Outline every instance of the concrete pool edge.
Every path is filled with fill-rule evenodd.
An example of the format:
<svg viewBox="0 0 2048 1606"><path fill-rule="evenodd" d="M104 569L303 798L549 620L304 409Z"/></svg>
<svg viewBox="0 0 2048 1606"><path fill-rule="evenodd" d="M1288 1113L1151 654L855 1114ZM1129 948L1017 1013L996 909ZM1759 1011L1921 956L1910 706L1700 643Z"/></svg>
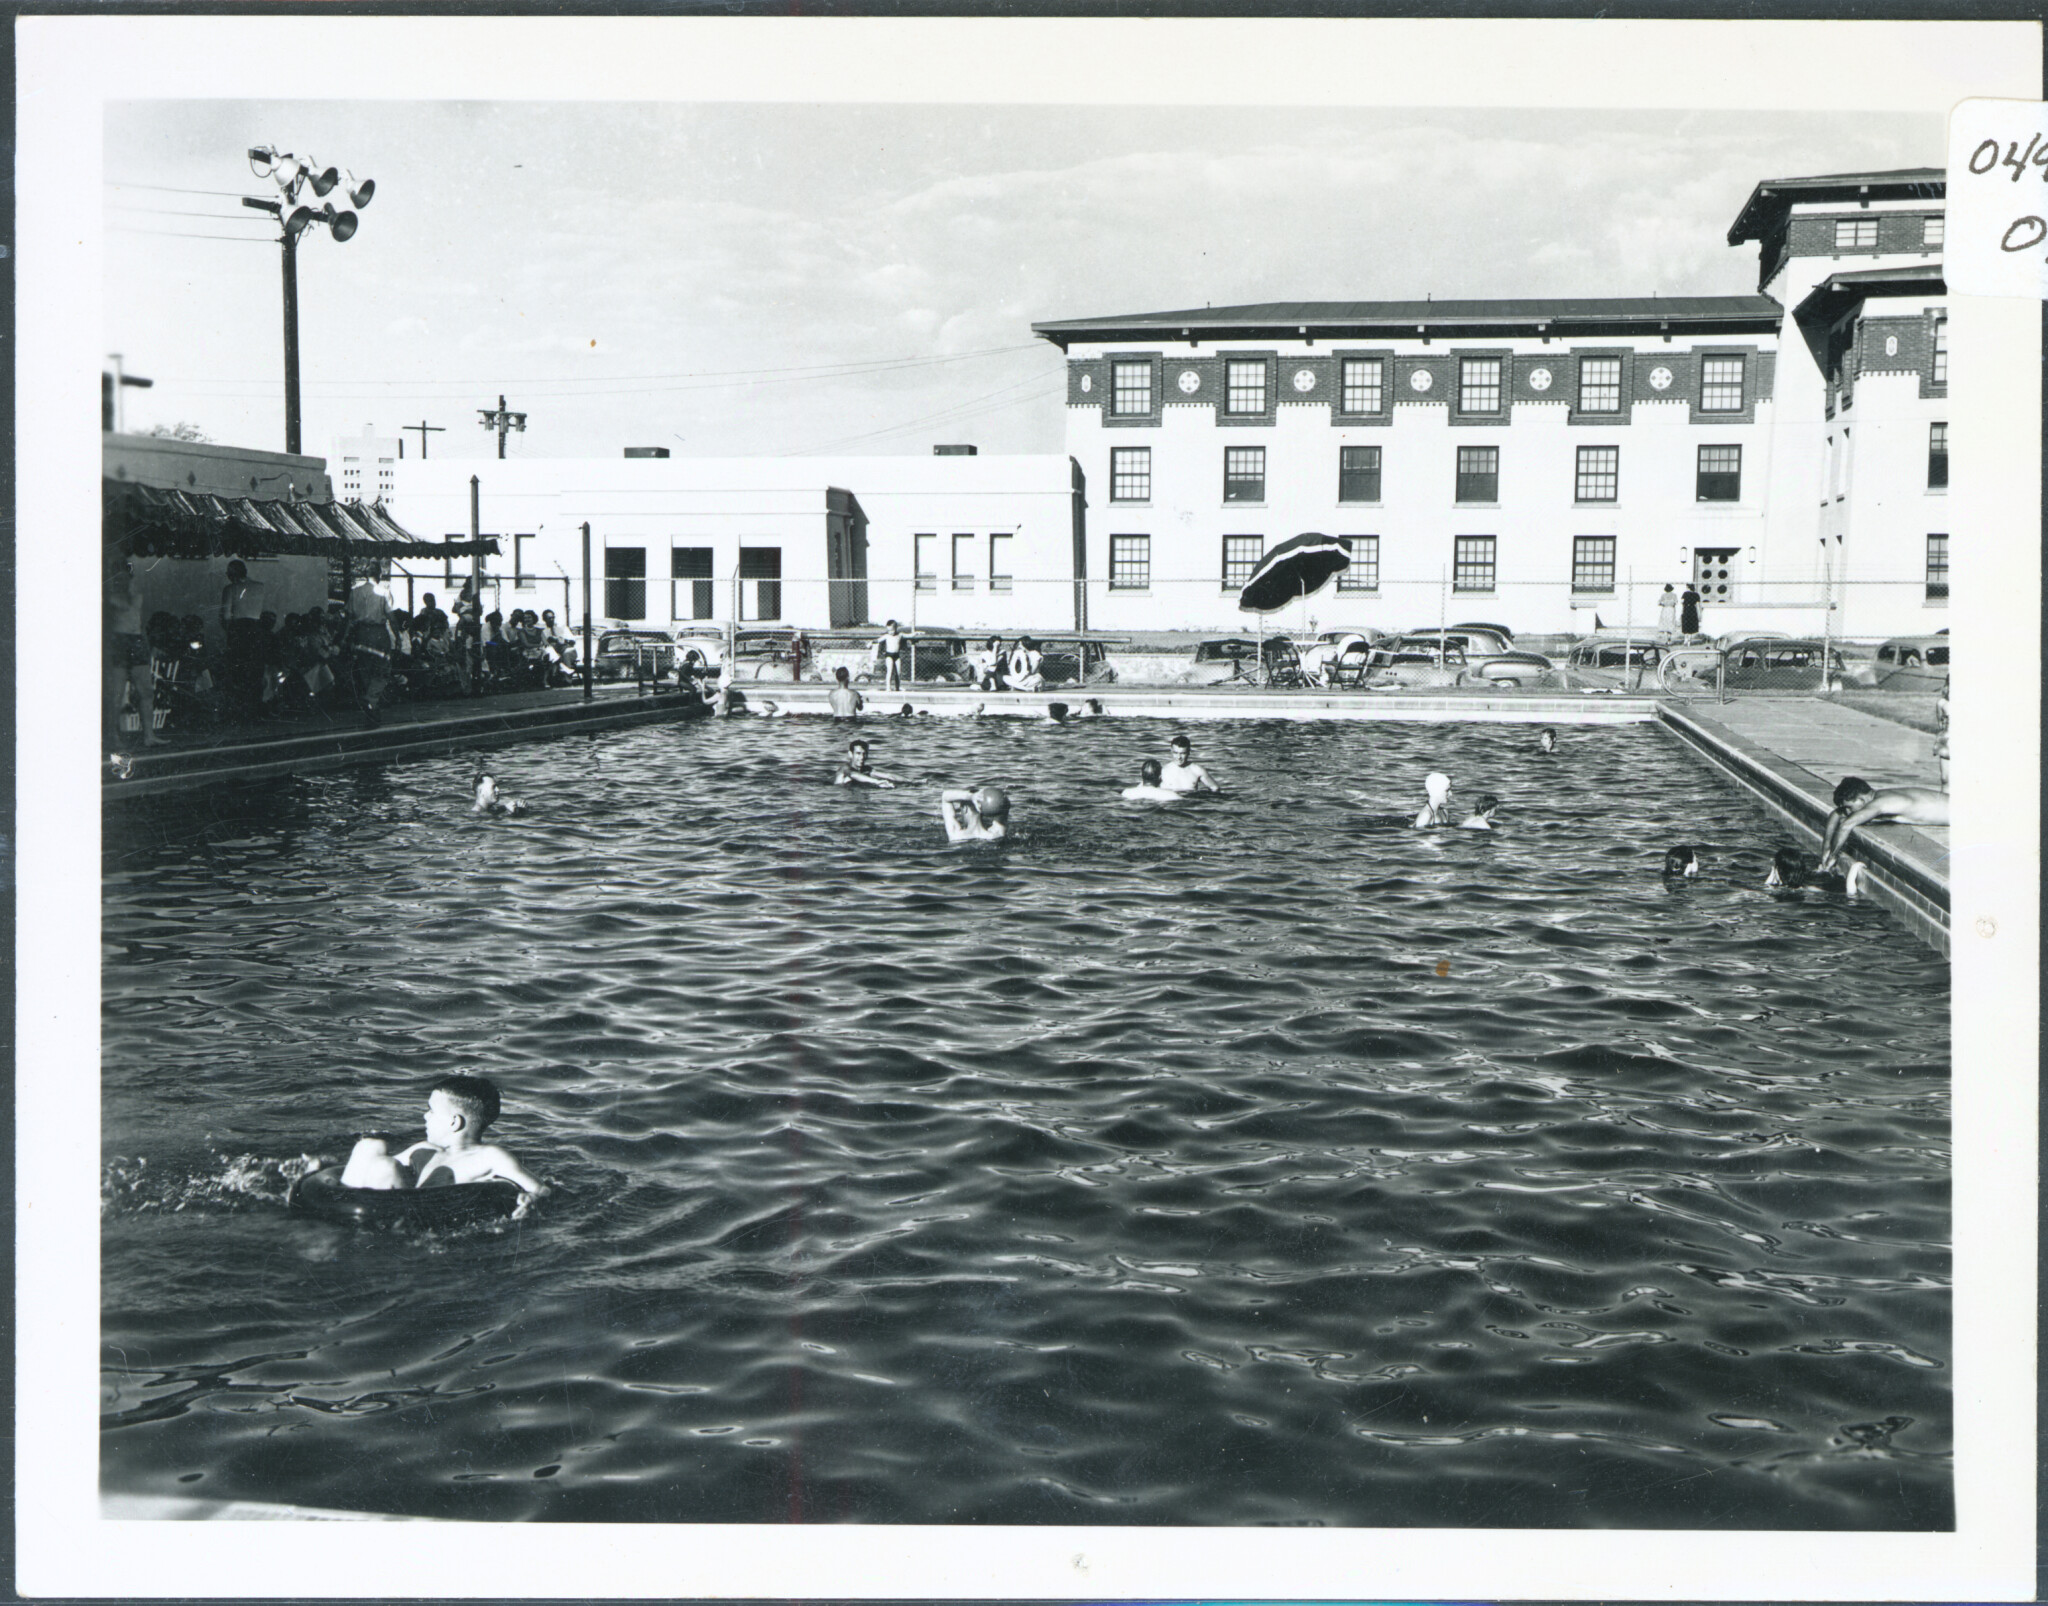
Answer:
<svg viewBox="0 0 2048 1606"><path fill-rule="evenodd" d="M1752 742L1709 717L1667 702L1659 705L1656 718L1666 730L1818 846L1832 807L1832 788L1819 775ZM1949 883L1943 869L1948 853L1943 845L1911 826L1889 825L1859 830L1854 854L1865 866L1869 895L1922 941L1946 958L1951 952Z"/></svg>

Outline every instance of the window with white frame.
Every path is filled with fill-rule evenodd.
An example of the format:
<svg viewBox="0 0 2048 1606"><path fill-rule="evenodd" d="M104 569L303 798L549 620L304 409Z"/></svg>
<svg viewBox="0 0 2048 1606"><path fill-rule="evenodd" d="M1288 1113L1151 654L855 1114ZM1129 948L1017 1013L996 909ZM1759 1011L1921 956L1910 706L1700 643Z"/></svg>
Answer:
<svg viewBox="0 0 2048 1606"><path fill-rule="evenodd" d="M1874 216L1851 220L1838 220L1835 224L1835 246L1836 250L1871 248L1877 245L1877 220Z"/></svg>
<svg viewBox="0 0 2048 1606"><path fill-rule="evenodd" d="M1922 219L1923 246L1938 246L1944 244L1945 236L1945 216L1934 216Z"/></svg>
<svg viewBox="0 0 2048 1606"><path fill-rule="evenodd" d="M914 584L917 591L934 591L938 590L936 565L938 536L934 531L914 534Z"/></svg>
<svg viewBox="0 0 2048 1606"><path fill-rule="evenodd" d="M1145 534L1113 534L1111 540L1110 588L1114 591L1142 591L1150 589L1150 537Z"/></svg>
<svg viewBox="0 0 2048 1606"><path fill-rule="evenodd" d="M1615 589L1616 555L1617 538L1610 535L1598 536L1579 536L1574 538L1572 578L1572 592L1578 595L1611 595Z"/></svg>
<svg viewBox="0 0 2048 1606"><path fill-rule="evenodd" d="M1116 502L1148 502L1151 494L1151 448L1113 448L1111 455L1111 501Z"/></svg>
<svg viewBox="0 0 2048 1606"><path fill-rule="evenodd" d="M1267 364L1263 359L1253 360L1231 360L1226 363L1225 413L1232 415L1263 415L1266 410Z"/></svg>
<svg viewBox="0 0 2048 1606"><path fill-rule="evenodd" d="M1495 575L1497 539L1490 535L1462 535L1454 538L1453 591L1461 593L1481 592L1490 593L1495 590Z"/></svg>
<svg viewBox="0 0 2048 1606"><path fill-rule="evenodd" d="M1494 503L1498 501L1498 449L1494 447L1459 447L1457 451L1456 498L1458 502Z"/></svg>
<svg viewBox="0 0 2048 1606"><path fill-rule="evenodd" d="M537 578L528 567L528 544L535 540L534 533L514 533L513 541L514 590L530 591L535 589Z"/></svg>
<svg viewBox="0 0 2048 1606"><path fill-rule="evenodd" d="M1225 449L1224 501L1229 502L1263 502L1265 498L1265 450L1262 446Z"/></svg>
<svg viewBox="0 0 2048 1606"><path fill-rule="evenodd" d="M1622 360L1617 357L1587 357L1580 360L1579 373L1578 410L1582 412L1619 412L1621 407Z"/></svg>
<svg viewBox="0 0 2048 1606"><path fill-rule="evenodd" d="M1377 446L1340 446L1340 472L1339 501L1343 503L1378 503L1381 499L1381 448Z"/></svg>
<svg viewBox="0 0 2048 1606"><path fill-rule="evenodd" d="M1379 588L1379 536L1374 534L1340 536L1339 540L1351 556L1351 565L1338 574L1337 589L1343 592L1376 592Z"/></svg>
<svg viewBox="0 0 2048 1606"><path fill-rule="evenodd" d="M1741 356L1706 357L1702 362L1699 410L1703 412L1741 412L1744 407L1745 358Z"/></svg>
<svg viewBox="0 0 2048 1606"><path fill-rule="evenodd" d="M989 536L989 588L991 592L1007 592L1013 589L1014 578L1011 554L1012 534L1005 532L994 532Z"/></svg>
<svg viewBox="0 0 2048 1606"><path fill-rule="evenodd" d="M955 533L952 537L952 589L957 592L974 590L974 567L973 552L975 537L972 533Z"/></svg>
<svg viewBox="0 0 2048 1606"><path fill-rule="evenodd" d="M1351 358L1343 360L1341 372L1341 411L1348 413L1380 413L1383 409L1383 395L1384 364L1381 358Z"/></svg>
<svg viewBox="0 0 2048 1606"><path fill-rule="evenodd" d="M1930 424L1927 478L1927 486L1931 489L1946 488L1948 484L1949 464L1947 425L1944 421Z"/></svg>
<svg viewBox="0 0 2048 1606"><path fill-rule="evenodd" d="M1948 379L1948 349L1947 320L1945 311L1936 311L1933 320L1933 345L1931 383L1944 386Z"/></svg>
<svg viewBox="0 0 2048 1606"><path fill-rule="evenodd" d="M713 618L714 592L713 548L705 547L673 547L671 551L671 619L703 619Z"/></svg>
<svg viewBox="0 0 2048 1606"><path fill-rule="evenodd" d="M1949 594L1949 581L1948 534L1928 534L1926 558L1926 600L1931 601L1947 601Z"/></svg>
<svg viewBox="0 0 2048 1606"><path fill-rule="evenodd" d="M1696 500L1702 502L1739 501L1741 493L1741 447L1737 445L1699 446L1697 457L1696 484Z"/></svg>
<svg viewBox="0 0 2048 1606"><path fill-rule="evenodd" d="M605 609L607 618L619 620L640 620L646 617L645 598L646 548L607 547L605 551Z"/></svg>
<svg viewBox="0 0 2048 1606"><path fill-rule="evenodd" d="M1618 494L1618 446L1604 446L1582 446L1577 449L1575 500L1582 503L1616 502Z"/></svg>
<svg viewBox="0 0 2048 1606"><path fill-rule="evenodd" d="M1249 581L1263 553L1263 537L1258 535L1225 535L1222 539L1222 589L1226 591L1239 590Z"/></svg>
<svg viewBox="0 0 2048 1606"><path fill-rule="evenodd" d="M1464 358L1460 363L1459 411L1463 413L1497 414L1501 409L1502 361L1497 358Z"/></svg>
<svg viewBox="0 0 2048 1606"><path fill-rule="evenodd" d="M1148 416L1152 410L1152 364L1148 361L1122 361L1112 364L1112 414L1120 416Z"/></svg>

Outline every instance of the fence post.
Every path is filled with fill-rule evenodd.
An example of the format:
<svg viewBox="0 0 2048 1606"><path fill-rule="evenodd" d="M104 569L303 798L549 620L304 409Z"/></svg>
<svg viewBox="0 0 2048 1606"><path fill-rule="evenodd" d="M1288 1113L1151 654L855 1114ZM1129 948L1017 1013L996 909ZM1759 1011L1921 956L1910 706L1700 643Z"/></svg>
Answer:
<svg viewBox="0 0 2048 1606"><path fill-rule="evenodd" d="M473 474L470 481L472 561L471 589L474 606L476 632L471 650L472 686L480 693L483 679L483 570L480 528L480 480Z"/></svg>
<svg viewBox="0 0 2048 1606"><path fill-rule="evenodd" d="M582 670L583 695L585 702L593 698L594 659L592 627L591 588L590 525L586 520L581 526L583 601L581 634L583 639ZM565 613L569 607L565 597Z"/></svg>

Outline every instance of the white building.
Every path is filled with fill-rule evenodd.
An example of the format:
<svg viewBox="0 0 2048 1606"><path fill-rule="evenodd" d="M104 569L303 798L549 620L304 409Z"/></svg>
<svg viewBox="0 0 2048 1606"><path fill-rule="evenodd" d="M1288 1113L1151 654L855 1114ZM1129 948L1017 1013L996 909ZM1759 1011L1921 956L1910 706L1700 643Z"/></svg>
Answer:
<svg viewBox="0 0 2048 1606"><path fill-rule="evenodd" d="M1058 455L801 458L671 458L638 452L610 459L408 460L398 464L390 511L425 537L468 535L475 475L479 533L498 537L501 554L484 565L498 608L529 607L580 620L584 524L589 524L594 620L662 629L697 622L791 625L811 630L899 621L931 628L995 632L1073 628L1081 605L1074 583L1080 501L1069 459ZM453 590L470 571L464 559L414 572L412 592ZM394 586L403 601L406 577L394 574Z"/></svg>
<svg viewBox="0 0 2048 1606"><path fill-rule="evenodd" d="M403 437L376 435L374 426L366 424L362 436L335 438L329 467L341 499L388 503L395 488L396 463L403 457Z"/></svg>

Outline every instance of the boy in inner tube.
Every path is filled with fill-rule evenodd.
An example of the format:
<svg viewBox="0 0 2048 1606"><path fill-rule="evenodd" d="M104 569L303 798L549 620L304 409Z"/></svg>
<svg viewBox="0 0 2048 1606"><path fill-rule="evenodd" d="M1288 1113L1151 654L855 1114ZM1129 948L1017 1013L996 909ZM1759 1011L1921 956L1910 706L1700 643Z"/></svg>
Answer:
<svg viewBox="0 0 2048 1606"><path fill-rule="evenodd" d="M500 1111L500 1097L493 1083L482 1077L458 1074L445 1077L432 1086L425 1111L426 1139L392 1157L383 1138L365 1137L357 1141L341 1178L344 1186L388 1190L501 1180L510 1181L529 1194L539 1195L545 1188L504 1149L480 1140Z"/></svg>

